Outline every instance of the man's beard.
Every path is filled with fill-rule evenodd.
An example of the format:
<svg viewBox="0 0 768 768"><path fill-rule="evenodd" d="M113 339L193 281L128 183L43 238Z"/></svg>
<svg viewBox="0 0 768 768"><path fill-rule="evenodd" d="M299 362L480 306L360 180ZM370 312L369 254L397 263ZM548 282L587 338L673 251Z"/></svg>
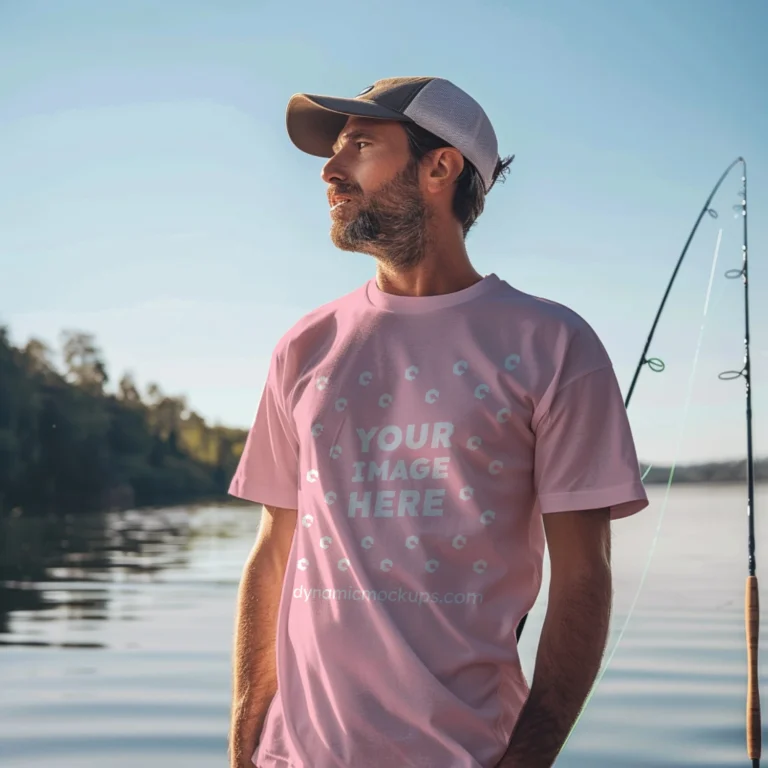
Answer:
<svg viewBox="0 0 768 768"><path fill-rule="evenodd" d="M351 196L351 201L344 204L358 206L352 219L346 220L342 217L333 219L330 235L333 243L341 250L370 254L387 267L398 270L407 270L416 266L424 257L426 247L428 211L420 192L418 181L418 164L412 160L405 169L375 192L367 196L350 185L337 185L338 194Z"/></svg>

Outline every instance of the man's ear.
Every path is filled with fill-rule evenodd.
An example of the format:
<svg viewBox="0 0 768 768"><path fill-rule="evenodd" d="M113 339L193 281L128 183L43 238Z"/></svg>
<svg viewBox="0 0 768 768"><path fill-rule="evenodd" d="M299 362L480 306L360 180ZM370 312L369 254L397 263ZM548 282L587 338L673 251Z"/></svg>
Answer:
<svg viewBox="0 0 768 768"><path fill-rule="evenodd" d="M451 146L430 151L422 160L426 174L425 181L428 191L437 193L453 186L463 170L465 161L463 155L456 149Z"/></svg>

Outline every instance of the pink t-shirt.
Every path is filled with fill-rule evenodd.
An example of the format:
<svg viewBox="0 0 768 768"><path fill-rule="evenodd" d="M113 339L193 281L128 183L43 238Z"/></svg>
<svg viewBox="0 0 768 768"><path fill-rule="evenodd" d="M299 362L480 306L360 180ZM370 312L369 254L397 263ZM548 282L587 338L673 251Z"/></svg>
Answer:
<svg viewBox="0 0 768 768"><path fill-rule="evenodd" d="M515 628L536 600L541 582L544 545L542 514L610 506L614 520L640 511L648 503L620 390L608 354L589 324L568 308L518 291L492 274L467 289L438 297L402 297L380 292L375 280L303 317L277 344L260 405L229 493L270 506L298 509L298 520L283 585L277 632L277 688L253 762L260 768L492 768L502 756L528 690L516 647Z"/></svg>

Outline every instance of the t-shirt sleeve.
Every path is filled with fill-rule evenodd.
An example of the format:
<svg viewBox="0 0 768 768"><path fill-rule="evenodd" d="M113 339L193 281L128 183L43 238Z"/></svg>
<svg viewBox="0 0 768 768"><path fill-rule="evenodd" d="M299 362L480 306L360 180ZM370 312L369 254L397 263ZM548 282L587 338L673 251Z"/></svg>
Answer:
<svg viewBox="0 0 768 768"><path fill-rule="evenodd" d="M267 379L253 424L248 433L243 452L229 488L230 495L264 505L290 509L298 509L298 488L299 444L292 418L286 409L281 378L281 368L277 354L273 354Z"/></svg>
<svg viewBox="0 0 768 768"><path fill-rule="evenodd" d="M636 513L648 506L647 494L642 483L635 445L621 391L610 360L597 336L588 327L570 346L543 413L535 427L535 448L534 473L540 509L542 514L585 509L611 508L611 519L619 519Z"/></svg>

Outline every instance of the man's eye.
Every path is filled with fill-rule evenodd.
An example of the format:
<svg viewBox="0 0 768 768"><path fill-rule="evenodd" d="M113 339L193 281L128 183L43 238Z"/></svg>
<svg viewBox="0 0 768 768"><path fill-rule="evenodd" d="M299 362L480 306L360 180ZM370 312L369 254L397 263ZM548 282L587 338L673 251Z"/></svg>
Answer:
<svg viewBox="0 0 768 768"><path fill-rule="evenodd" d="M363 146L367 146L371 143L370 142L362 141L358 141L357 143L356 141L356 145L360 150Z"/></svg>

